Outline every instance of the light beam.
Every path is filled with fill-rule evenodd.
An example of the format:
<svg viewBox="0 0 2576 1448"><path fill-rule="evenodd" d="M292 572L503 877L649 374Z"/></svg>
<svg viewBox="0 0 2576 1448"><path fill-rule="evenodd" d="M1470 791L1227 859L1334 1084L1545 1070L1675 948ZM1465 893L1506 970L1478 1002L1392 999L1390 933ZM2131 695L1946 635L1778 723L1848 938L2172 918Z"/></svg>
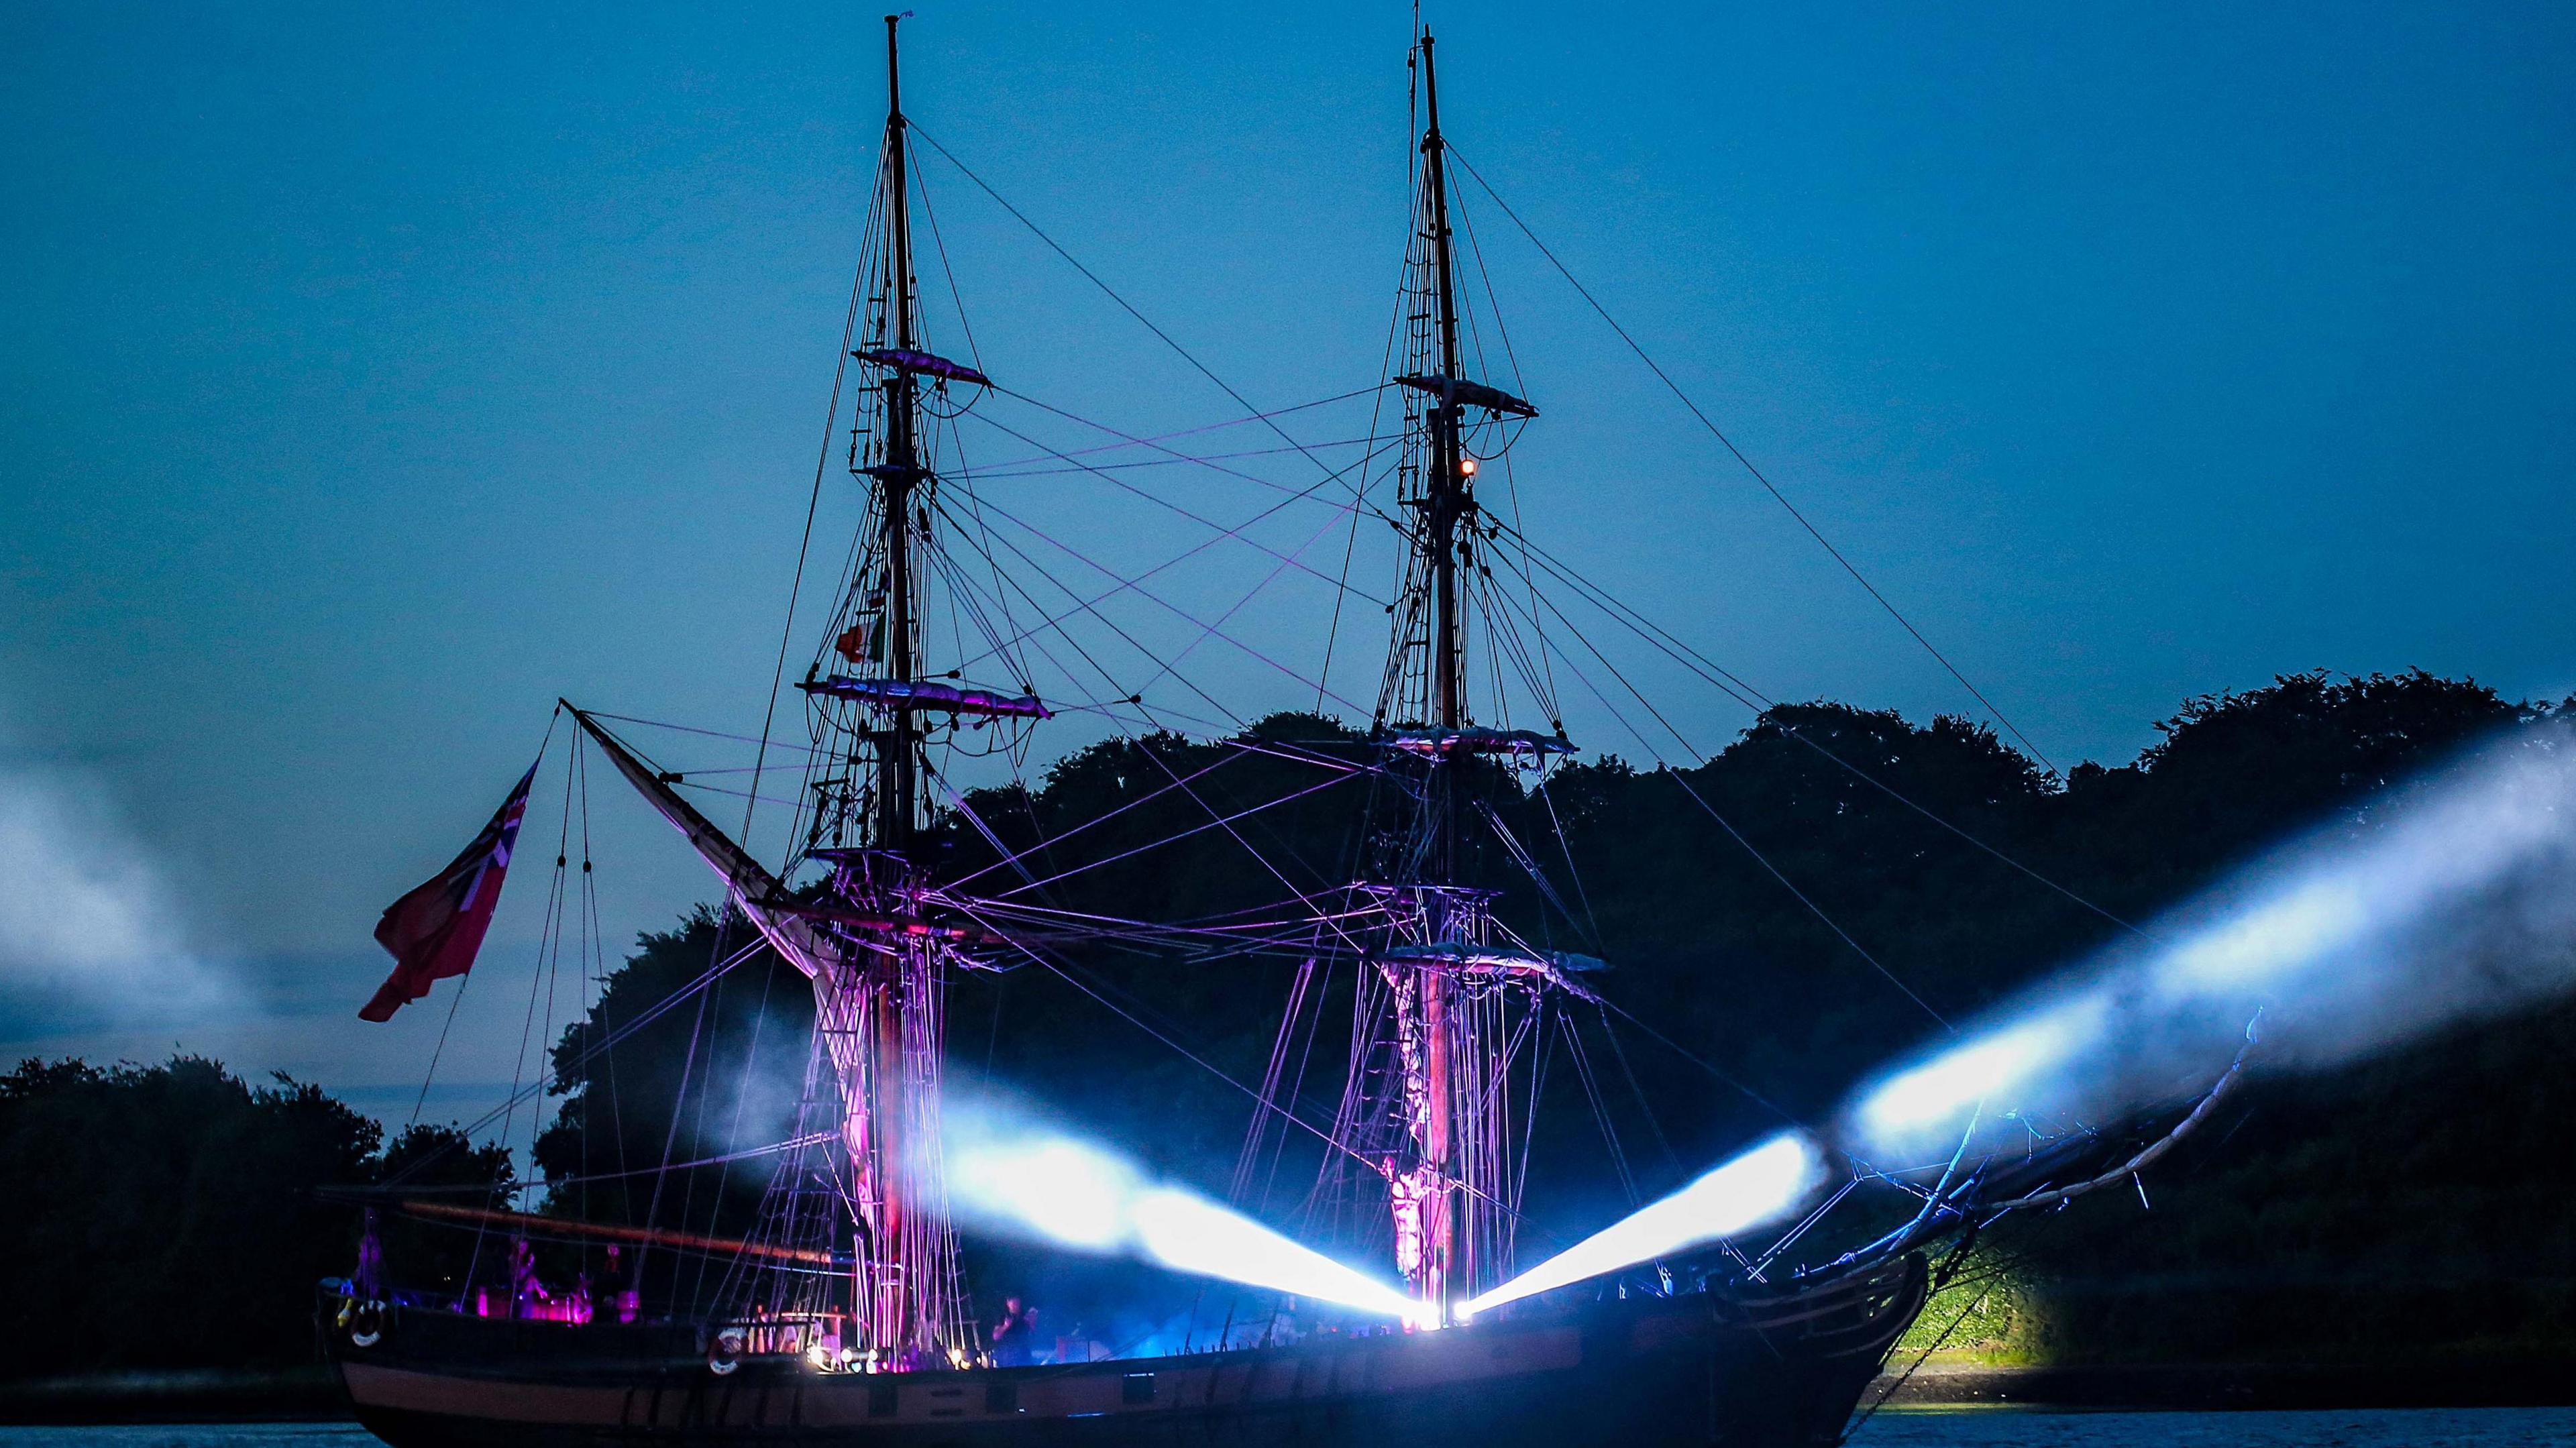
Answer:
<svg viewBox="0 0 2576 1448"><path fill-rule="evenodd" d="M1785 1133L1735 1157L1686 1186L1467 1303L1461 1315L1469 1315L1609 1271L1674 1254L1785 1218L1808 1199L1823 1175L1821 1153L1804 1133Z"/></svg>
<svg viewBox="0 0 2576 1448"><path fill-rule="evenodd" d="M1178 1186L1152 1180L1141 1167L1101 1147L1058 1132L1004 1124L990 1111L953 1111L946 1163L950 1199L961 1216L992 1229L1089 1253L1139 1257L1179 1271L1322 1300L1389 1317L1411 1317L1417 1306L1404 1294L1242 1215Z"/></svg>
<svg viewBox="0 0 2576 1448"><path fill-rule="evenodd" d="M2148 943L2104 954L1990 1017L1981 1030L1879 1080L1851 1105L1843 1140L1854 1152L1900 1162L1949 1157L1966 1131L2108 1118L2201 1084L2258 1007L2265 1013L2266 1052L2276 1062L2325 1067L2437 1027L2565 989L2576 977L2576 734L2556 726L2531 726L2428 782L2388 792L2352 818L2251 866L2147 930Z"/></svg>

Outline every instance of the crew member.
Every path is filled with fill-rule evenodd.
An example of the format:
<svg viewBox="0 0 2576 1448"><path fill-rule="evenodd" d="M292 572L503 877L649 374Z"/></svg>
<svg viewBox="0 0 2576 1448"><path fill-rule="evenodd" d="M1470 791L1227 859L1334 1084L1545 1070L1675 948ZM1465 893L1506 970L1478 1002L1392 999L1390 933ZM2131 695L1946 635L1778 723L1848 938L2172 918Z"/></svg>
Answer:
<svg viewBox="0 0 2576 1448"><path fill-rule="evenodd" d="M1006 1297L1004 1313L991 1332L993 1359L998 1366L1027 1366L1033 1362L1032 1345L1035 1335L1036 1309L1024 1305L1021 1297Z"/></svg>

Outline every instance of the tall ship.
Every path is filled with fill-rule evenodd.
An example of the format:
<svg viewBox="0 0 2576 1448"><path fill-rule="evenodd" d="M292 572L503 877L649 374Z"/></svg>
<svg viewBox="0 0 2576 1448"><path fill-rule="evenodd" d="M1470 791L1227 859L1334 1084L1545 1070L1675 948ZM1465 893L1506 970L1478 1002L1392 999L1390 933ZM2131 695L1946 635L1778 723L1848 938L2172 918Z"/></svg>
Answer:
<svg viewBox="0 0 2576 1448"><path fill-rule="evenodd" d="M1132 697L1048 698L1028 657L1040 632L960 582L953 535L982 525L954 439L958 418L999 386L962 341L929 335L916 242L916 154L887 17L887 116L828 450L866 498L810 667L788 683L808 726L786 851L772 864L705 810L617 716L563 704L568 734L671 824L722 881L729 930L695 991L751 949L773 951L811 990L808 1086L752 1225L734 1236L687 1230L630 1208L654 1168L613 1171L630 1210L593 1220L563 1191L545 1208L390 1183L361 1199L368 1225L355 1274L323 1284L319 1331L361 1423L397 1448L723 1442L862 1445L1401 1442L1416 1447L1635 1442L1832 1445L1964 1237L1999 1216L2113 1183L2204 1116L2207 1103L2141 1129L2083 1131L2003 1163L1959 1160L1912 1179L1838 1159L1824 1143L1782 1136L1565 1252L1539 1250L1525 1212L1541 1042L1554 1015L1614 990L1601 962L1517 930L1498 872L1556 889L1495 804L1576 751L1494 559L1527 541L1479 495L1479 477L1539 415L1512 369L1488 370L1467 301L1431 35L1416 35L1413 214L1381 402L1396 423L1359 465L1326 469L1350 510L1401 539L1384 664L1366 726L1330 747L1273 738L1248 745L1332 771L1355 815L1332 889L1282 885L1273 905L1183 921L1051 904L1011 842L973 817L951 775L960 756L1024 755L1044 729ZM1268 1078L1243 1087L1251 1123L1231 1203L1044 1154L1000 1161L957 1144L945 1093L951 992L991 972L1049 968L1096 946L1233 962L1249 981L1291 979ZM1009 1350L1010 1322L969 1283L961 1233L1090 1206L1110 1215L1094 1245L1273 1294L1264 1331L1194 1351ZM365 1015L379 1021L470 968L500 891L532 785L527 781L449 869L389 909L377 935L400 963ZM412 1282L376 1226L391 1219L471 1235L474 1267L446 1286ZM1327 1118L1301 1092L1330 980L1348 1011ZM1314 1178L1291 1232L1239 1188L1292 1158ZM694 1262L695 1301L643 1281L642 1260ZM540 1250L582 1253L582 1287L541 1285ZM1243 815L1210 805L1201 832L1244 842ZM989 848L972 866L938 843L970 825ZM1899 1212L1852 1194L1863 1182L1901 1186ZM997 577L1032 559L979 543Z"/></svg>

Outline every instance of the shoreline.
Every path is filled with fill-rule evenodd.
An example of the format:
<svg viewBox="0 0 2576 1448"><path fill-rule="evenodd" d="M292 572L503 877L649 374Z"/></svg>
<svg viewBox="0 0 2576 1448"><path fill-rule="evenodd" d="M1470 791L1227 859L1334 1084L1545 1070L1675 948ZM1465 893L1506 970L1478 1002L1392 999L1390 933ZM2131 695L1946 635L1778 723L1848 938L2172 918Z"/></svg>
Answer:
<svg viewBox="0 0 2576 1448"><path fill-rule="evenodd" d="M1984 1407L2110 1411L2576 1406L2576 1359L2541 1357L2404 1365L2209 1364L2058 1366L1999 1366L1952 1362L1927 1364L1907 1375L1882 1374L1862 1396L1863 1409L1885 1398L1888 1410L1937 1410ZM318 1364L287 1369L120 1372L0 1382L0 1425L86 1425L206 1422L344 1422L352 1419L332 1369Z"/></svg>
<svg viewBox="0 0 2576 1448"><path fill-rule="evenodd" d="M2544 1407L2576 1405L2576 1361L2559 1356L2522 1359L2486 1359L2446 1364L2187 1364L2056 1366L2003 1366L1931 1362L1911 1373L1882 1374L1863 1395L1863 1409L1885 1397L1887 1408L2021 1407L2097 1411Z"/></svg>
<svg viewBox="0 0 2576 1448"><path fill-rule="evenodd" d="M263 1370L225 1369L113 1372L0 1382L0 1425L91 1425L218 1422L321 1422L353 1420L335 1372L326 1365L314 1364L292 1368Z"/></svg>

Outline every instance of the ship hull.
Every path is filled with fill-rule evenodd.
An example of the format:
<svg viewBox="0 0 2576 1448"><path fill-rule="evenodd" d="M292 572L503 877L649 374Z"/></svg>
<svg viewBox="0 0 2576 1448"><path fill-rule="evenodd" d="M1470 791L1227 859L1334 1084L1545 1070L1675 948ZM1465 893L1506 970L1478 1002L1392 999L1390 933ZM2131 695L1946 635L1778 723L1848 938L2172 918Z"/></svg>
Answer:
<svg viewBox="0 0 2576 1448"><path fill-rule="evenodd" d="M817 1372L795 1358L747 1358L731 1373L714 1373L685 1330L568 1327L402 1311L367 1349L334 1335L332 1351L359 1421L395 1448L590 1448L651 1443L856 1448L1105 1448L1109 1445L1224 1445L1228 1448L1391 1442L1410 1448L1581 1448L1685 1443L1812 1448L1837 1442L1857 1398L1923 1302L1923 1267L1913 1258L1833 1281L1754 1297L1711 1293L1596 1303L1570 1312L1482 1322L1437 1333L1312 1338L1285 1346L1059 1366L875 1375Z"/></svg>

